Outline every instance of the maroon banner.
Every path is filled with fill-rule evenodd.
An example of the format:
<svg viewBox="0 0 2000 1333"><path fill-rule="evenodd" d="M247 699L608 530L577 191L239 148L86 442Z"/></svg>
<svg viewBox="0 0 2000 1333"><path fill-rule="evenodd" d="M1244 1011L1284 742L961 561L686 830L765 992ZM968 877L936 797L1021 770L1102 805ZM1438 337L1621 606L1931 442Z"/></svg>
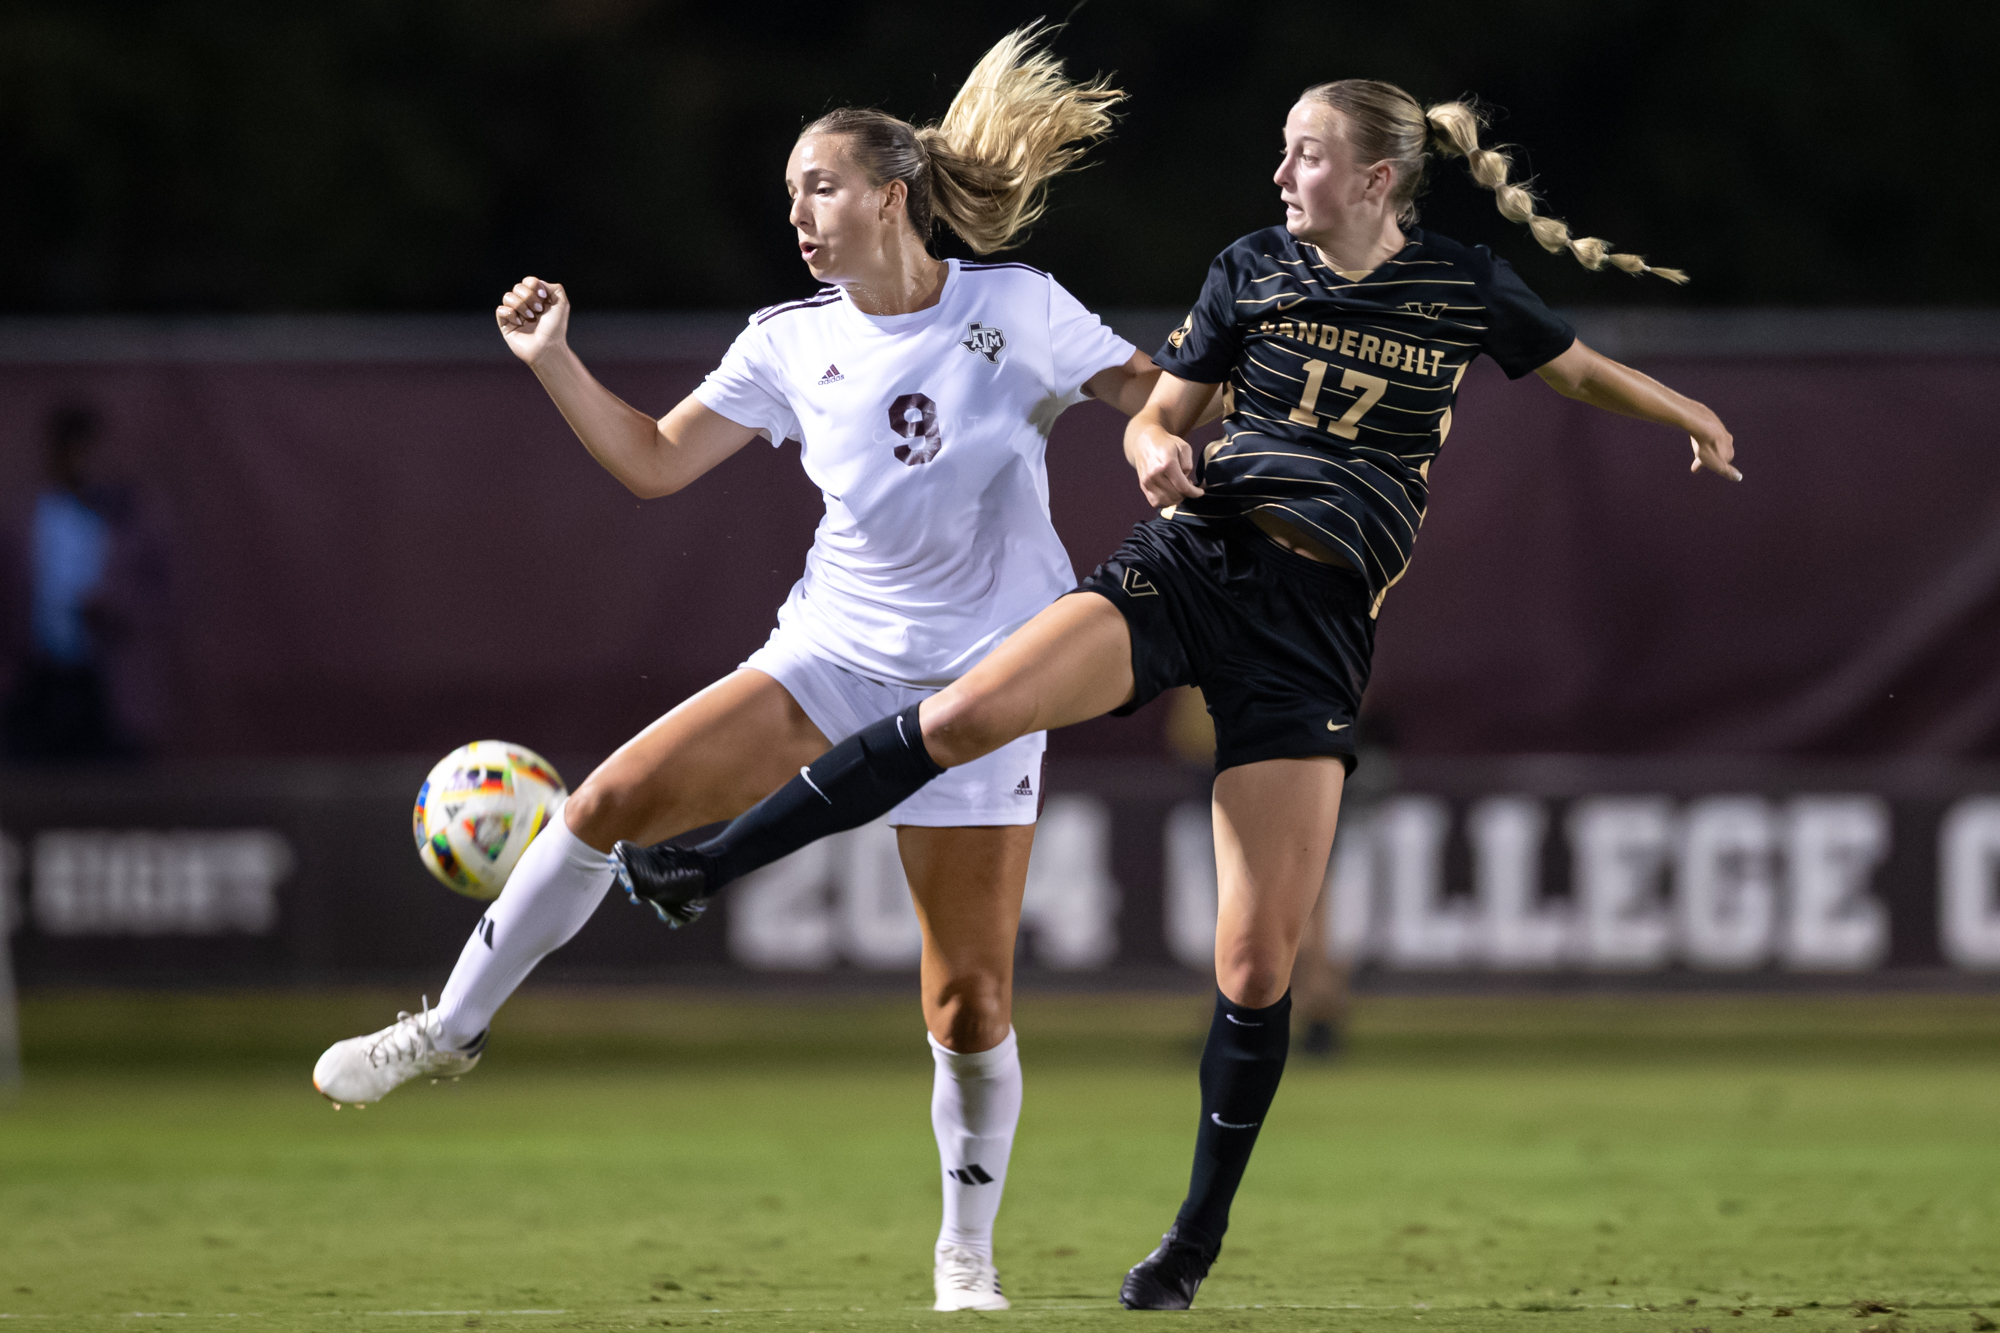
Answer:
<svg viewBox="0 0 2000 1333"><path fill-rule="evenodd" d="M121 693L163 757L435 754L493 734L557 752L598 756L756 648L802 562L820 507L791 450L752 446L678 497L637 502L586 456L533 380L474 320L111 327L13 323L0 328L0 483L9 573L5 642L20 659L25 516L39 483L42 421L60 404L89 404L105 416L104 473L127 485L145 521L143 615L113 661ZM1682 323L1648 341L1645 320L1601 316L1585 333L1718 410L1736 433L1745 483L1687 475L1687 443L1666 430L1600 413L1478 365L1467 379L1414 563L1383 608L1370 723L1404 755L1531 752L1994 756L2000 750L2000 485L1985 387L2000 359L1995 341L1913 335L1921 320L1847 317L1841 337L1812 341L1823 317ZM1147 512L1119 451L1120 418L1094 403L1065 415L1049 445L1054 514L1078 571L1087 571ZM671 322L671 338L616 320L584 354L606 382L646 411L665 412L712 364L735 321ZM1134 723L1102 722L1058 739L1058 754L1158 751L1158 711ZM1157 316L1126 321L1144 343L1161 327Z"/></svg>

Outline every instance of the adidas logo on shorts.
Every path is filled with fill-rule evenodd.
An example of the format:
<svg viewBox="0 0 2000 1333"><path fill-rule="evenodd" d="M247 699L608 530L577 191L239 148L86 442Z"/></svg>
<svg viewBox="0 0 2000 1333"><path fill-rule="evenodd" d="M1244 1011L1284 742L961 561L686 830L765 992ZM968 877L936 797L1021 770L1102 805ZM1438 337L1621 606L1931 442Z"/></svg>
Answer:
<svg viewBox="0 0 2000 1333"><path fill-rule="evenodd" d="M830 364L826 371L818 381L817 385L822 386L843 380L844 376L835 365Z"/></svg>
<svg viewBox="0 0 2000 1333"><path fill-rule="evenodd" d="M1016 796L1030 796L1034 794L1030 778L1025 775L1012 793Z"/></svg>

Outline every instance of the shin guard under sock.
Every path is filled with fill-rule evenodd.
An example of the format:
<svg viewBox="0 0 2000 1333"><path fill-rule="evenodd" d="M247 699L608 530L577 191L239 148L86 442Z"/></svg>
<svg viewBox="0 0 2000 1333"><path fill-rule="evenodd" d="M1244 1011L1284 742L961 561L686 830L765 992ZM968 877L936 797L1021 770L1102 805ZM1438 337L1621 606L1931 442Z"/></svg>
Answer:
<svg viewBox="0 0 2000 1333"><path fill-rule="evenodd" d="M838 743L791 781L732 822L721 833L693 849L707 859L711 890L826 836L865 824L883 815L944 771L925 750L918 719L918 705L914 704L897 714L883 718Z"/></svg>
<svg viewBox="0 0 2000 1333"><path fill-rule="evenodd" d="M1290 993L1268 1008L1252 1009L1237 1005L1218 991L1214 1016L1200 1064L1201 1112L1189 1192L1177 1216L1182 1239L1212 1248L1219 1247L1227 1227L1230 1207L1281 1079L1289 1047Z"/></svg>

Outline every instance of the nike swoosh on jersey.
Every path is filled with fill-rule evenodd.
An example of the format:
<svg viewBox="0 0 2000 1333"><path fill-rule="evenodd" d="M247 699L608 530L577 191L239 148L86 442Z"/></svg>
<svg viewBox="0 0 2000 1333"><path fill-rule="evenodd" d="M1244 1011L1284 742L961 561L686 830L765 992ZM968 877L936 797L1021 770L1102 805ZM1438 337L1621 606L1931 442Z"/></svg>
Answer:
<svg viewBox="0 0 2000 1333"><path fill-rule="evenodd" d="M1331 732L1335 732L1346 729L1351 724L1341 724L1337 725L1330 720L1327 724L1327 729Z"/></svg>

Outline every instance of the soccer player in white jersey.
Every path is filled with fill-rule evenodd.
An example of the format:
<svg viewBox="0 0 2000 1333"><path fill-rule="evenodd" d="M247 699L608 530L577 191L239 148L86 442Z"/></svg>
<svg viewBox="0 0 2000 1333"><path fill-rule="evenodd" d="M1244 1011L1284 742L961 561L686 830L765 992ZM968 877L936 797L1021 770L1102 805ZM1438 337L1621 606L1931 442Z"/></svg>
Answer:
<svg viewBox="0 0 2000 1333"><path fill-rule="evenodd" d="M527 277L496 310L500 330L598 461L641 498L676 493L757 437L801 440L803 467L825 493L826 514L773 634L738 670L672 709L594 770L528 851L466 945L436 1008L329 1049L315 1070L315 1085L334 1101L373 1102L410 1077L462 1074L479 1058L490 1018L539 961L581 929L614 881L609 853L618 840L653 842L739 814L870 720L928 698L1076 582L1049 515L1044 450L1056 415L1088 394L1130 415L1146 403L1158 371L1048 275L1019 264L940 262L927 252L933 224L942 222L982 255L1002 248L1043 212L1047 184L1108 130L1116 89L1068 81L1029 28L1009 35L981 60L939 124L919 129L876 110L836 110L803 130L784 174L802 259L824 286L816 295L758 311L707 380L658 422L596 383L565 342L571 306L561 284ZM935 1255L937 1309L1006 1309L990 1247L1023 1092L1010 1011L1014 943L1041 788L1042 734L1035 733L958 769L890 814L922 927L921 999L936 1068L932 1115L943 1166L944 1220Z"/></svg>

